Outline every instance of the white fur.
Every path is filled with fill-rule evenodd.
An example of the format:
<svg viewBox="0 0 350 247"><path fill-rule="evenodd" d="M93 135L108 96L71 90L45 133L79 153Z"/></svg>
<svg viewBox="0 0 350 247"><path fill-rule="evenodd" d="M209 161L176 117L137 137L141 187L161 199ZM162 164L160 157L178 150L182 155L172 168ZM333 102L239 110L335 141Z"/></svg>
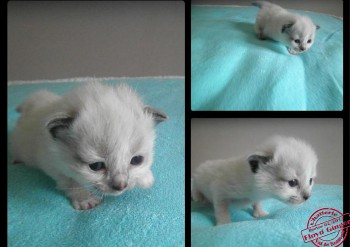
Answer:
<svg viewBox="0 0 350 247"><path fill-rule="evenodd" d="M265 1L257 1L252 4L261 8L257 16L255 26L255 31L260 39L270 38L284 44L288 47L288 51L292 54L295 55L299 53L307 51L312 45L314 41L316 31L319 27L315 25L309 17L291 13L279 6ZM299 39L299 43L295 42ZM283 29L284 26L288 28Z"/></svg>
<svg viewBox="0 0 350 247"><path fill-rule="evenodd" d="M259 218L268 214L261 209L260 201L269 198L274 198L288 203L299 204L305 201L304 197L310 197L311 193L311 189L314 182L310 183L310 178L314 179L316 175L317 156L311 146L300 140L290 137L284 137L276 136L265 143L255 152L247 156L222 160L207 161L200 165L195 171L193 181L192 198L196 201L208 202L212 203L214 207L217 224L230 223L229 204L234 206L240 208L253 204L254 216ZM254 174L250 163L257 160L256 157L264 159L265 163L259 161L257 170ZM300 184L292 188L288 182L296 178Z"/></svg>
<svg viewBox="0 0 350 247"><path fill-rule="evenodd" d="M79 86L73 91L62 96L55 95L47 91L40 91L33 94L17 108L21 115L12 135L12 147L14 162L20 163L39 168L56 180L59 188L65 191L76 209L87 209L92 208L101 202L101 198L96 197L95 193L118 195L132 188L137 185L143 188L150 188L154 181L151 166L153 159L153 149L155 137L155 120L161 121L167 118L165 114L144 105L139 97L132 89L125 85L121 85L114 87L105 85L97 81L93 81ZM107 165L105 170L94 171L88 166L96 162L103 162ZM130 165L132 156L140 155L145 157L141 165ZM117 184L127 185L125 189L119 190L114 189L110 186Z"/></svg>

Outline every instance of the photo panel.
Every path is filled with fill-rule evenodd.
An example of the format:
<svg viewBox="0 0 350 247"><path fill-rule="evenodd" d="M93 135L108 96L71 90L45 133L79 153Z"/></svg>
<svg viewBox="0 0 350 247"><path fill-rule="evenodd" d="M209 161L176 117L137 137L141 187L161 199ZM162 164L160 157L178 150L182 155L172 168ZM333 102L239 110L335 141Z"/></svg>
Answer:
<svg viewBox="0 0 350 247"><path fill-rule="evenodd" d="M344 51L343 16L343 1L288 1L278 0L271 3L263 1L243 1L237 0L227 1L193 0L191 4L191 110L196 111L342 111L344 107L343 102L343 55Z"/></svg>
<svg viewBox="0 0 350 247"><path fill-rule="evenodd" d="M323 229L325 233L309 228L313 225L342 217L344 201L343 187L349 182L343 179L343 152L349 152L343 149L343 119L339 118L191 118L191 212L191 246L229 246L243 245L248 246L262 246L287 245L302 246L308 243L322 242L327 244L344 241L344 232ZM320 217L319 212L335 215ZM326 237L316 238L315 232ZM335 210L322 210L329 207Z"/></svg>
<svg viewBox="0 0 350 247"><path fill-rule="evenodd" d="M7 13L7 76L3 83L7 110L7 146L5 179L7 207L4 226L5 236L1 239L9 242L1 246L21 247L42 246L100 247L149 246L185 246L185 22L185 1L7 1L4 9Z"/></svg>

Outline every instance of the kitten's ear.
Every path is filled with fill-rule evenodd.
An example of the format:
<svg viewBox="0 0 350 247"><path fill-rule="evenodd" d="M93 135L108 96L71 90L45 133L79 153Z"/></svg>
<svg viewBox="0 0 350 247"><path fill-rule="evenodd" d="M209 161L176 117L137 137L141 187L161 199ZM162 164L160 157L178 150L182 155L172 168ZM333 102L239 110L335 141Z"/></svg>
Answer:
<svg viewBox="0 0 350 247"><path fill-rule="evenodd" d="M287 31L287 29L291 28L294 24L295 23L288 23L290 24L286 24L282 26L282 28L281 32L283 33Z"/></svg>
<svg viewBox="0 0 350 247"><path fill-rule="evenodd" d="M317 30L321 27L319 25L316 25L316 30Z"/></svg>
<svg viewBox="0 0 350 247"><path fill-rule="evenodd" d="M253 173L257 173L258 168L259 170L259 165L263 165L268 163L272 158L271 156L267 156L263 155L254 154L248 157L248 161L250 165L251 169Z"/></svg>
<svg viewBox="0 0 350 247"><path fill-rule="evenodd" d="M147 113L151 114L152 115L155 122L157 124L164 121L169 119L169 117L163 112L157 109L153 108L149 106L145 106L144 108L144 112Z"/></svg>
<svg viewBox="0 0 350 247"><path fill-rule="evenodd" d="M68 136L68 132L69 128L75 119L71 116L64 113L58 113L60 114L56 114L50 118L46 125L51 135L54 139L58 139L64 141Z"/></svg>

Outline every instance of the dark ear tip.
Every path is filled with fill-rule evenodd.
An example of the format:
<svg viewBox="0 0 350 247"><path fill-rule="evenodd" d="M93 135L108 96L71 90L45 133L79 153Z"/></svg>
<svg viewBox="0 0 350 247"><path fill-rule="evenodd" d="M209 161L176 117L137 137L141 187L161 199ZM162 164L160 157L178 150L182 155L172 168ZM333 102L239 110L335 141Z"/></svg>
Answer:
<svg viewBox="0 0 350 247"><path fill-rule="evenodd" d="M169 116L163 112L157 109L147 106L144 109L144 111L149 113L153 115L152 116L154 120L157 124L164 121L169 120Z"/></svg>
<svg viewBox="0 0 350 247"><path fill-rule="evenodd" d="M282 28L281 32L284 33L286 30L287 29L293 26L295 24L293 23L288 23L290 24L286 24L282 26Z"/></svg>
<svg viewBox="0 0 350 247"><path fill-rule="evenodd" d="M55 116L46 123L46 126L48 129L53 138L58 138L60 131L64 130L62 129L67 129L72 123L74 119L73 117L65 115L57 115L59 116Z"/></svg>
<svg viewBox="0 0 350 247"><path fill-rule="evenodd" d="M253 173L257 173L257 171L259 168L259 161L253 156L249 156L251 157L247 157L249 158L247 159L250 166L251 170Z"/></svg>
<svg viewBox="0 0 350 247"><path fill-rule="evenodd" d="M165 121L169 119L169 116L163 112L160 112L160 111L156 113L156 117L162 120L163 121Z"/></svg>

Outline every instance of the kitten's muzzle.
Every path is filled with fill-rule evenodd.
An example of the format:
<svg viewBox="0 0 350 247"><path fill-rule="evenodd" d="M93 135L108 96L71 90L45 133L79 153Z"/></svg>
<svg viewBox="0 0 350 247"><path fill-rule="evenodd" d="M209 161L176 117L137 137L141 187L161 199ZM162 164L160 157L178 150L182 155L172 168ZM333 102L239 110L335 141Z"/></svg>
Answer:
<svg viewBox="0 0 350 247"><path fill-rule="evenodd" d="M118 181L120 182L114 183L112 184L111 187L114 191L115 190L119 191L124 190L127 186L128 185L127 182L123 181Z"/></svg>
<svg viewBox="0 0 350 247"><path fill-rule="evenodd" d="M128 175L126 174L117 174L113 179L110 184L110 186L113 190L120 191L124 190L128 185Z"/></svg>

